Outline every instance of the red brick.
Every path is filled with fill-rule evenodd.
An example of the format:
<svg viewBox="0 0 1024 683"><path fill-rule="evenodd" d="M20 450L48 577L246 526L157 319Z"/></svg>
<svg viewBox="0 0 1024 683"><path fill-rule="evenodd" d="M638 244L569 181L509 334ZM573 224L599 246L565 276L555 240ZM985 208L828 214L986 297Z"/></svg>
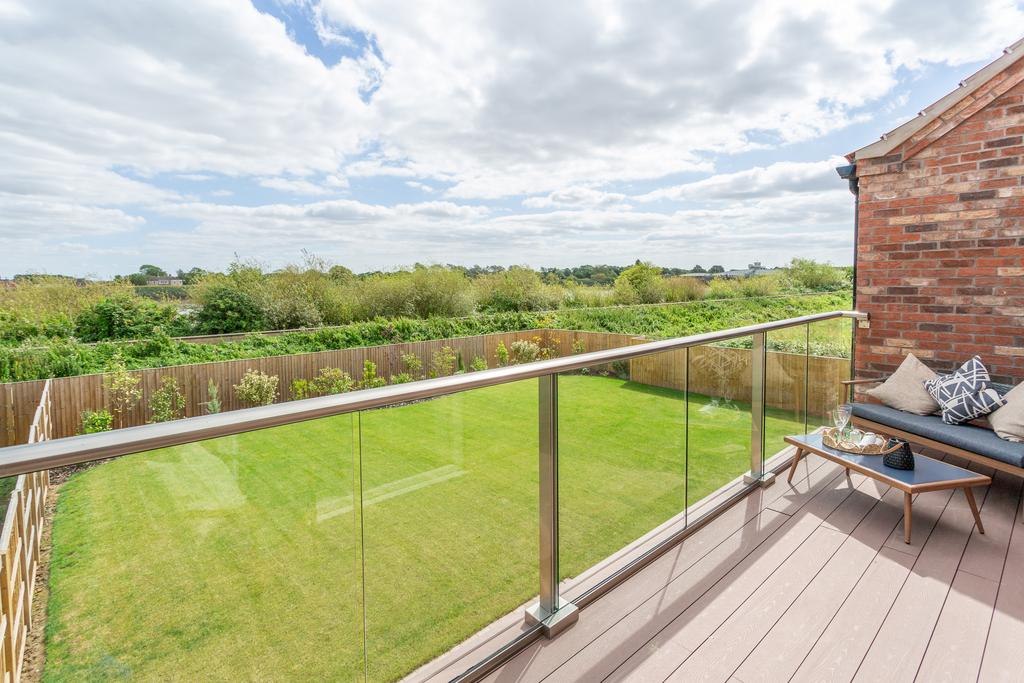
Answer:
<svg viewBox="0 0 1024 683"><path fill-rule="evenodd" d="M871 315L871 327L857 329L857 374L883 376L892 372L911 351L939 370L951 369L971 355L981 354L995 377L1024 379L1024 247L1024 141L1024 82L1009 88L1006 71L976 91L972 102L949 113L956 125L949 131L944 123L920 131L884 158L858 162L859 188L858 264L857 275L858 307ZM997 97L986 97L985 93L998 86ZM1015 72L1024 69L1023 59L1014 66Z"/></svg>

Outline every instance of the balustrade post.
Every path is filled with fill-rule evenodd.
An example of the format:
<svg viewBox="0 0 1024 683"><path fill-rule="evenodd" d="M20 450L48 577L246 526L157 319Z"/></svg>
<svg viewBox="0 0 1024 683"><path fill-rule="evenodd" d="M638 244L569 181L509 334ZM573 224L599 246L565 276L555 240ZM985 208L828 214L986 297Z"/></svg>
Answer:
<svg viewBox="0 0 1024 683"><path fill-rule="evenodd" d="M751 463L750 471L744 477L744 481L749 484L758 483L763 487L774 483L775 475L764 471L765 392L766 380L766 336L764 332L752 334L751 365L751 445L750 449Z"/></svg>
<svg viewBox="0 0 1024 683"><path fill-rule="evenodd" d="M579 617L576 605L559 599L558 542L558 406L557 373L538 377L539 387L539 504L540 522L539 573L540 577L539 602L527 610L525 617L528 624L541 624L547 637L553 637L576 621Z"/></svg>

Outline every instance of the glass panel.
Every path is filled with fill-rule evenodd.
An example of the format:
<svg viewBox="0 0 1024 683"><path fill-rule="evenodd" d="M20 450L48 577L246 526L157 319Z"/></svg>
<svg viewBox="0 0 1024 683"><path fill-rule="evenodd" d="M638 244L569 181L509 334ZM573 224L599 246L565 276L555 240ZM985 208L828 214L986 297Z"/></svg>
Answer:
<svg viewBox="0 0 1024 683"><path fill-rule="evenodd" d="M675 351L559 375L558 395L560 579L576 576L675 516L682 526L686 500L685 411L685 351Z"/></svg>
<svg viewBox="0 0 1024 683"><path fill-rule="evenodd" d="M839 318L809 324L808 389L808 431L831 424L830 412L833 407L848 400L848 389L841 381L851 379L851 360L852 328L853 320L848 318Z"/></svg>
<svg viewBox="0 0 1024 683"><path fill-rule="evenodd" d="M370 681L397 679L467 638L486 625L523 605L538 593L538 381L528 380L360 413L365 580L367 676Z"/></svg>
<svg viewBox="0 0 1024 683"><path fill-rule="evenodd" d="M808 366L806 353L807 347L808 325L766 332L765 383L765 405L764 456L767 460L786 447L783 436L805 433L807 412L807 376Z"/></svg>
<svg viewBox="0 0 1024 683"><path fill-rule="evenodd" d="M46 657L47 676L53 680L99 680L103 679L227 681L272 679L351 680L362 676L361 613L354 504L353 415L321 419L128 456L77 471L62 487L54 520Z"/></svg>
<svg viewBox="0 0 1024 683"><path fill-rule="evenodd" d="M689 351L688 373L688 508L692 506L751 469L751 443L752 435L751 402L752 391L751 338L745 337L720 344L692 347Z"/></svg>

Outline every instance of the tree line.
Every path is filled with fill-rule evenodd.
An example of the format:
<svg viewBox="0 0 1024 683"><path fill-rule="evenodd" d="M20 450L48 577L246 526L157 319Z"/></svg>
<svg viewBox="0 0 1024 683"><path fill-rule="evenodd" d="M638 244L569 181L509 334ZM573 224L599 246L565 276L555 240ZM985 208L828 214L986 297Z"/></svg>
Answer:
<svg viewBox="0 0 1024 683"><path fill-rule="evenodd" d="M222 273L187 271L184 275L186 296L182 301L153 299L150 291L170 288L149 286L142 296L129 275L112 281L84 283L56 276L37 276L0 291L0 343L7 345L40 344L56 338L92 342L201 334L215 334L332 326L369 320L450 318L499 313L530 312L843 290L850 287L850 270L804 259L795 259L786 267L761 276L730 280L715 277L709 281L640 261L628 267L594 266L538 271L523 266L475 268L418 265L410 269L357 275L344 266L333 265L307 254L303 261L272 272L254 262L236 260ZM148 263L138 271L148 279L167 272ZM581 283L612 277L609 285Z"/></svg>

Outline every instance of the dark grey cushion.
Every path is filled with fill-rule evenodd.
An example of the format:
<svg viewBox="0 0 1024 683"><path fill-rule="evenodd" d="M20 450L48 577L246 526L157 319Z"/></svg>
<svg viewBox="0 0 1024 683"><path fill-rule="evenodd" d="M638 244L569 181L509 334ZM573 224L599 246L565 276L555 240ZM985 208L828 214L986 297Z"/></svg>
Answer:
<svg viewBox="0 0 1024 683"><path fill-rule="evenodd" d="M996 383L989 383L989 387L995 389L1001 397L1007 393L1014 388L1015 385L1011 385Z"/></svg>
<svg viewBox="0 0 1024 683"><path fill-rule="evenodd" d="M851 408L854 416L937 441L1018 467L1024 467L1024 443L1009 442L996 435L992 430L967 424L953 425L945 424L939 416L935 415L922 416L898 410L877 404L854 403Z"/></svg>

